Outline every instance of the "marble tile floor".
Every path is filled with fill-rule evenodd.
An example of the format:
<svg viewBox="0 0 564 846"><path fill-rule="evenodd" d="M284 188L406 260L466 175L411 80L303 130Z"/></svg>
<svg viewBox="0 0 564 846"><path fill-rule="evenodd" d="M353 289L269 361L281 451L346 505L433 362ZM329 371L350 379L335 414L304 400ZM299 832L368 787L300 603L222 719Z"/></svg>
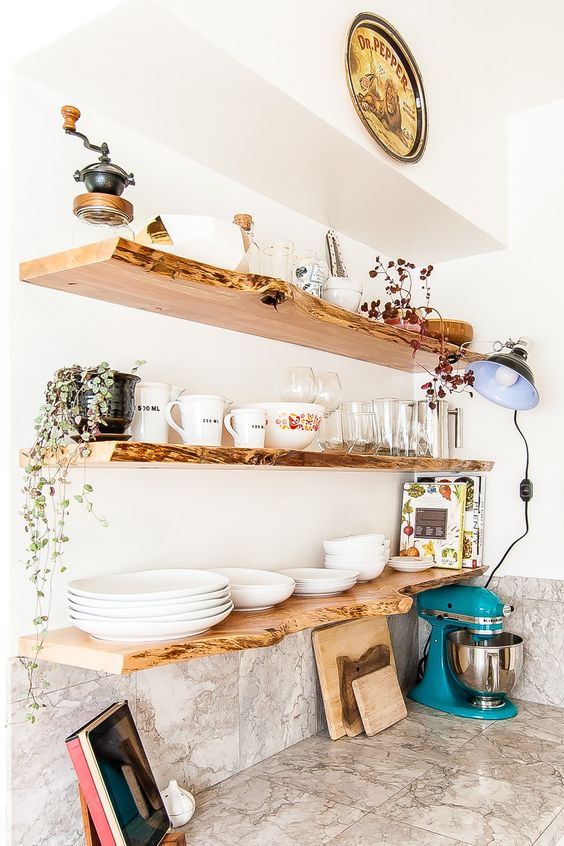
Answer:
<svg viewBox="0 0 564 846"><path fill-rule="evenodd" d="M564 709L519 701L519 715L512 720L495 722L461 719L408 702L408 717L375 737L344 738L334 743L324 731L298 743L196 795L196 814L185 830L189 846L371 846L382 844L397 846L557 846L564 837Z"/></svg>

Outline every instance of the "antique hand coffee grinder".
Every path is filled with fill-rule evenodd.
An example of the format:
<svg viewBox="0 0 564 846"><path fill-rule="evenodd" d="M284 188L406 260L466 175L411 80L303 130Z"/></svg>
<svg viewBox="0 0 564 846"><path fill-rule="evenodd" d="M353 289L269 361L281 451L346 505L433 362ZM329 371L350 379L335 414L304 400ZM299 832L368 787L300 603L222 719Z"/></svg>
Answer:
<svg viewBox="0 0 564 846"><path fill-rule="evenodd" d="M134 236L130 226L133 219L133 205L121 196L126 187L135 185L134 176L110 160L108 143L104 142L99 146L91 143L87 136L77 131L76 124L81 115L79 109L73 106L65 105L61 110L64 119L63 128L65 132L82 140L85 147L100 154L99 159L74 173L75 181L84 183L87 192L74 197L73 210L78 222L74 235L75 245L83 244L108 238L123 237L133 240Z"/></svg>

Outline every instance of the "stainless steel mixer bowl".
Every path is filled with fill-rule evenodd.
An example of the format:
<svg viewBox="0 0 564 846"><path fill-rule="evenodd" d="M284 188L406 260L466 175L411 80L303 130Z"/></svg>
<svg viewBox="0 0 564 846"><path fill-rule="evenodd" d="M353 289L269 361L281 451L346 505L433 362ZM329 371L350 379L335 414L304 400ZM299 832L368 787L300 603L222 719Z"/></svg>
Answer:
<svg viewBox="0 0 564 846"><path fill-rule="evenodd" d="M448 655L451 668L461 684L474 693L478 693L484 707L487 707L488 698L495 694L508 694L521 674L523 657L523 639L512 633L503 633L489 637L475 638L466 628L448 633L447 640ZM494 697L499 703L500 697Z"/></svg>

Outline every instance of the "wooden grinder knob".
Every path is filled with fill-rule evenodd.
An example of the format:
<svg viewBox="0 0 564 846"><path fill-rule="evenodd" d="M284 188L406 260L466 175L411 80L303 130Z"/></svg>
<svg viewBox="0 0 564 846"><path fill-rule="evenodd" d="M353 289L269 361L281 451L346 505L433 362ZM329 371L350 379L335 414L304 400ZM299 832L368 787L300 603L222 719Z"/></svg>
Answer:
<svg viewBox="0 0 564 846"><path fill-rule="evenodd" d="M74 106L64 105L61 109L61 113L64 117L63 130L72 132L76 131L76 121L80 118L81 114L80 110Z"/></svg>

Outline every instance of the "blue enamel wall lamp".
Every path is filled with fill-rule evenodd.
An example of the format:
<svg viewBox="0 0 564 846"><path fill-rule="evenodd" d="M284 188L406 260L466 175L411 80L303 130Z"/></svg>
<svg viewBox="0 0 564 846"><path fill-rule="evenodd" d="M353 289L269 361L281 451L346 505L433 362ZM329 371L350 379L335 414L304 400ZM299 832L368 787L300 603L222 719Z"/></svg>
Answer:
<svg viewBox="0 0 564 846"><path fill-rule="evenodd" d="M473 387L483 397L498 405L515 410L526 410L534 408L539 402L539 394L534 383L534 376L527 362L527 353L524 347L525 342L521 341L516 342L508 341L503 345L502 350L494 353L484 360L473 362L466 367L466 372L473 371L475 379ZM501 351L507 348L507 352Z"/></svg>

